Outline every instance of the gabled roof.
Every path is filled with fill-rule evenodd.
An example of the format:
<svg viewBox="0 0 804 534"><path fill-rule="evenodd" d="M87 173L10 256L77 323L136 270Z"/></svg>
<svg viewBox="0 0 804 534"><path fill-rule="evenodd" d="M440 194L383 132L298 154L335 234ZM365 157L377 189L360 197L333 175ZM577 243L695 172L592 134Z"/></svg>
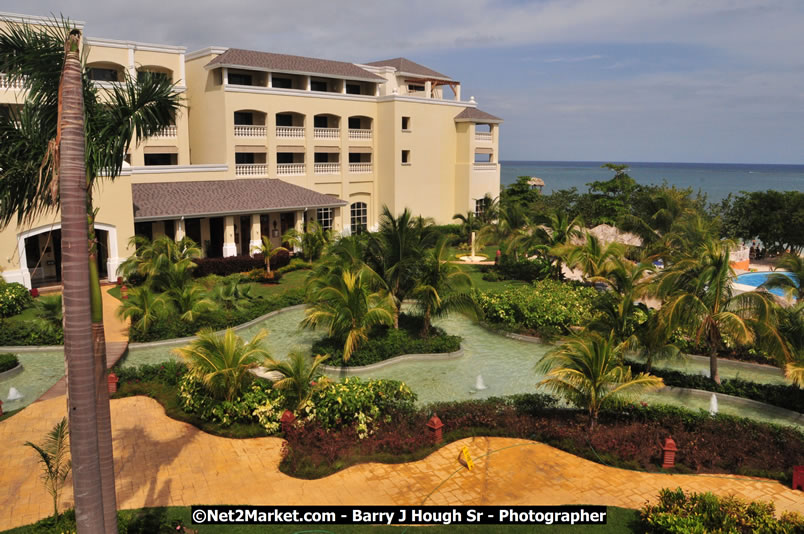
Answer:
<svg viewBox="0 0 804 534"><path fill-rule="evenodd" d="M453 81L450 77L407 59L402 57L366 63L366 65L373 66L389 66L395 68L399 74L405 74L420 77L438 79L446 81Z"/></svg>
<svg viewBox="0 0 804 534"><path fill-rule="evenodd" d="M384 82L385 79L355 65L351 63L298 56L230 48L207 64L206 68L226 67L251 69L309 75L321 75L356 80L376 82Z"/></svg>
<svg viewBox="0 0 804 534"><path fill-rule="evenodd" d="M276 179L237 179L204 181L137 183L131 185L134 208L134 219L138 221L170 218L227 215L243 213L301 210L307 208L338 207L348 205L345 201Z"/></svg>
<svg viewBox="0 0 804 534"><path fill-rule="evenodd" d="M476 108L467 107L457 115L455 117L455 122L465 122L488 123L502 123L503 119L495 116Z"/></svg>

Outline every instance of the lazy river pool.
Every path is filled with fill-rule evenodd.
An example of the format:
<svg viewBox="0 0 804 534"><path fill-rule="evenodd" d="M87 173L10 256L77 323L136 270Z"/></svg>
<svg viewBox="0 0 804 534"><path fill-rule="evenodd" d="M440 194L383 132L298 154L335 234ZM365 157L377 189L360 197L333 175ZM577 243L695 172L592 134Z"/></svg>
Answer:
<svg viewBox="0 0 804 534"><path fill-rule="evenodd" d="M766 282L771 272L751 272L747 273L741 274L734 279L736 283L757 288ZM773 294L784 297L785 295L784 291L780 288L768 289ZM795 281L795 279L791 273L786 271L775 271L775 273L784 275Z"/></svg>

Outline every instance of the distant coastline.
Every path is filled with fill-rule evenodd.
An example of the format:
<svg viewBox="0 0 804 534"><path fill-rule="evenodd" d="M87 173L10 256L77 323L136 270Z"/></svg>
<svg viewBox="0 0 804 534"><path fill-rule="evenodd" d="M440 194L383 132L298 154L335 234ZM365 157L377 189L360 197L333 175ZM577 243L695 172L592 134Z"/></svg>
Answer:
<svg viewBox="0 0 804 534"><path fill-rule="evenodd" d="M771 189L782 190L804 190L804 165L788 164L683 163L643 162L617 162L629 165L629 175L641 184L660 184L664 181L679 188L692 188L694 192L704 192L710 202L718 202L730 193ZM587 183L598 180L606 180L612 176L611 171L600 167L607 162L583 161L524 161L502 160L501 165L501 184L506 185L514 182L518 176L537 176L545 181L544 193L548 194L556 190L575 187L582 192L588 191Z"/></svg>

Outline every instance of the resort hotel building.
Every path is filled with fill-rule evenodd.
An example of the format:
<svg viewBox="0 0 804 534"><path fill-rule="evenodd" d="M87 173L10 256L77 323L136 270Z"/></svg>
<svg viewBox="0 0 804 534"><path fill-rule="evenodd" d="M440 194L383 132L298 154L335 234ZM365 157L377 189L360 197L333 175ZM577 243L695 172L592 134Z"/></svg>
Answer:
<svg viewBox="0 0 804 534"><path fill-rule="evenodd" d="M405 208L439 223L449 223L454 214L482 209L484 195L498 196L500 185L498 151L500 119L478 109L475 99L463 97L459 80L401 57L361 64L247 50L212 47L189 53L182 47L86 37L88 75L102 89L143 72L161 73L173 81L185 100L172 125L136 146L133 142L121 176L114 181L100 180L94 195L101 273L112 282L121 263L134 252L128 242L135 234L153 238L165 235L178 239L188 235L199 244L205 256L222 257L247 254L267 235L276 246L288 228L302 229L306 221L317 220L325 229L344 234L375 227L384 204L396 215ZM21 227L13 223L0 233L0 273L7 282L20 282L29 288L60 283L60 214L51 213ZM0 74L0 110L21 106L26 92ZM0 13L0 19L13 23L47 24L49 19Z"/></svg>

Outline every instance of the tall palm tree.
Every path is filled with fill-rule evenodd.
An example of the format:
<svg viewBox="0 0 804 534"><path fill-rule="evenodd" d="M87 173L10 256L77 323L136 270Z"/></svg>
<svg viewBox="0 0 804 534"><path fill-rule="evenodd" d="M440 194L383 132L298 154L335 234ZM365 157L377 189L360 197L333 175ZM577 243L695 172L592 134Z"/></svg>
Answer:
<svg viewBox="0 0 804 534"><path fill-rule="evenodd" d="M504 248L514 239L522 233L529 224L529 220L522 205L516 202L503 202L498 205L496 217L482 227L478 236L481 242L496 244ZM514 250L512 252L516 255L518 251Z"/></svg>
<svg viewBox="0 0 804 534"><path fill-rule="evenodd" d="M81 65L79 59L80 31L72 30L64 41L64 60L59 88L59 115L55 148L58 164L59 194L61 205L62 235L65 357L67 364L70 438L74 471L73 481L77 528L83 532L117 532L116 520L110 525L104 522L104 499L99 446L98 410L90 306L90 284L86 245L88 236L84 120L81 84Z"/></svg>
<svg viewBox="0 0 804 534"><path fill-rule="evenodd" d="M154 291L161 292L171 289L182 289L191 282L191 272L196 266L192 259L200 257L201 252L196 243L187 236L177 242L166 235L150 241L140 236L130 238L130 244L136 245L136 252L121 264L120 269L124 276L129 277L135 274L146 278L146 282Z"/></svg>
<svg viewBox="0 0 804 534"><path fill-rule="evenodd" d="M318 222L314 221L309 221L305 230L301 231L291 228L283 235L282 240L293 246L301 249L303 257L311 263L319 258L326 247L332 240L332 232L329 230L324 230Z"/></svg>
<svg viewBox="0 0 804 534"><path fill-rule="evenodd" d="M305 312L305 317L301 324L306 328L326 328L329 336L344 343L343 360L347 361L360 344L368 339L368 332L375 325L393 325L394 300L387 291L375 289L381 285L378 275L366 265L356 270L333 271L325 281L315 289L311 299L312 303Z"/></svg>
<svg viewBox="0 0 804 534"><path fill-rule="evenodd" d="M547 254L553 263L553 277L558 280L563 279L563 260L561 254L571 242L572 239L582 237L581 229L583 225L581 217L570 218L565 212L553 212L546 217L541 224L536 220L530 223L527 230L514 239L510 246L515 247L522 247L526 254L535 249Z"/></svg>
<svg viewBox="0 0 804 534"><path fill-rule="evenodd" d="M42 478L47 491L53 499L54 511L54 517L57 521L59 516L58 502L64 485L72 467L69 446L69 432L66 418L62 418L47 435L45 442L40 446L29 441L24 444L34 449L39 455L43 470Z"/></svg>
<svg viewBox="0 0 804 534"><path fill-rule="evenodd" d="M769 274L767 280L761 287L774 288L781 288L800 302L804 301L804 259L801 255L787 254L778 259L775 265L775 269L788 271L790 276L778 273L773 273Z"/></svg>
<svg viewBox="0 0 804 534"><path fill-rule="evenodd" d="M280 246L274 247L269 236L262 236L262 244L254 247L253 252L262 254L265 262L266 269L266 273L270 274L271 272L270 261L273 256L282 251L288 252L287 248Z"/></svg>
<svg viewBox="0 0 804 534"><path fill-rule="evenodd" d="M285 391L287 396L295 403L294 411L301 410L314 392L327 384L329 379L322 377L319 367L330 355L318 355L311 361L310 357L298 351L289 353L287 360L281 361L270 359L265 363L268 371L280 372L283 377L272 384L274 389Z"/></svg>
<svg viewBox="0 0 804 534"><path fill-rule="evenodd" d="M778 322L777 311L774 301L766 294L757 291L738 294L733 293L731 281L735 274L729 264L730 252L730 243L711 240L686 253L684 257L657 274L655 280L655 291L663 300L661 317L669 331L680 329L708 347L710 359L710 378L720 384L717 353L726 347L726 338L739 345L754 344L783 360L790 360L790 352L777 328Z"/></svg>
<svg viewBox="0 0 804 534"><path fill-rule="evenodd" d="M622 364L622 353L626 346L617 342L613 336L604 337L596 333L588 333L570 339L565 343L547 353L537 368L547 376L538 384L546 387L576 406L587 409L590 417L590 431L595 429L600 411L621 401L628 394L663 387L663 379L643 373L633 377L630 368Z"/></svg>
<svg viewBox="0 0 804 534"><path fill-rule="evenodd" d="M198 339L185 347L174 349L175 353L182 357L187 363L191 373L202 382L213 397L222 400L231 401L235 399L252 377L249 370L258 366L268 358L268 352L262 348L262 341L267 335L267 331L261 330L247 344L230 328L221 336L216 334L210 329L205 329L199 332Z"/></svg>
<svg viewBox="0 0 804 534"><path fill-rule="evenodd" d="M471 245L471 238L472 232L480 229L482 225L481 219L477 218L474 212L469 211L464 214L455 214L452 219L458 221L460 228L458 236L459 236L462 242L466 243L466 245Z"/></svg>
<svg viewBox="0 0 804 534"><path fill-rule="evenodd" d="M556 256L565 258L568 266L573 269L580 268L583 274L586 279L603 276L614 259L622 257L626 249L621 243L613 242L609 243L604 246L594 234L586 231L586 238L583 244L577 245L570 244L559 246L555 249Z"/></svg>
<svg viewBox="0 0 804 534"><path fill-rule="evenodd" d="M7 21L0 33L0 69L11 81L20 83L26 91L26 99L21 112L0 116L0 200L0 228L16 218L18 223L29 221L59 205L59 152L62 118L61 72L66 38L70 30L70 21L34 26ZM97 241L94 231L95 210L92 204L91 193L99 176L114 180L120 173L125 155L133 139L142 140L171 124L180 104L180 96L171 82L160 76L144 76L136 81L126 78L122 84L99 92L78 59L79 88L83 102L80 111L83 122L85 214L88 218L87 230L91 317L95 368L101 469L103 473L103 495L106 532L116 531L116 504L110 416L107 390L105 382L106 358L101 294L97 266Z"/></svg>
<svg viewBox="0 0 804 534"><path fill-rule="evenodd" d="M434 249L428 251L423 260L416 279L417 283L410 295L416 300L416 305L423 318L422 335L428 338L432 319L446 315L451 312L460 312L476 316L481 312L470 291L472 285L471 278L463 271L453 264L449 263L447 242L446 238L441 238Z"/></svg>

